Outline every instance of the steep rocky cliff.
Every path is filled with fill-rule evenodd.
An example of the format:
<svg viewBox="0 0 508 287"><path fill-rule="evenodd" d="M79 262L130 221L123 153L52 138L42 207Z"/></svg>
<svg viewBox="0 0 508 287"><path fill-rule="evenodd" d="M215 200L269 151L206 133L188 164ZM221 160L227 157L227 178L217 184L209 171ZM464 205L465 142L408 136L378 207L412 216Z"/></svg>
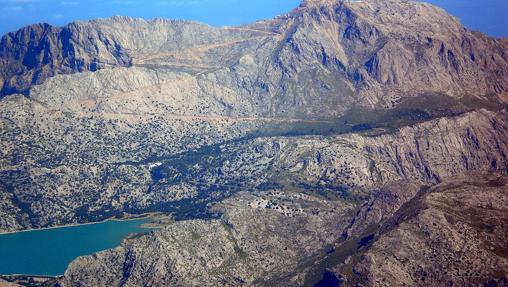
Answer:
<svg viewBox="0 0 508 287"><path fill-rule="evenodd" d="M176 221L150 234L129 239L121 247L75 260L59 283L64 286L311 286L325 275L347 285L423 285L506 282L506 211L501 205L506 201L508 161L508 51L506 42L464 29L456 19L430 4L399 0L376 0L352 1L308 0L284 16L243 26L217 28L197 23L156 19L149 21L124 17L72 23L60 29L41 23L4 36L0 43L0 226L2 232L100 220L129 213L163 212ZM493 263L483 271L472 255ZM471 248L458 248L460 241ZM430 237L436 245L426 244ZM447 267L446 274L437 269Z"/></svg>
<svg viewBox="0 0 508 287"><path fill-rule="evenodd" d="M457 97L468 95L480 96L507 95L508 56L505 43L464 29L457 20L440 9L428 4L395 0L385 1L372 1L359 2L339 1L304 1L302 5L285 16L241 27L227 28L215 28L200 24L157 19L150 21L122 17L69 24L61 29L44 24L31 26L3 37L0 56L2 64L3 95L19 92L26 92L31 85L41 83L52 75L126 66L164 67L174 70L207 75L208 79L243 96L255 110L266 115L281 115L322 117L339 115L353 105L373 107L392 107L408 96L416 96L426 92L442 93Z"/></svg>
<svg viewBox="0 0 508 287"><path fill-rule="evenodd" d="M379 224L378 231L364 238L364 246L347 260L333 268L345 285L364 284L375 286L407 285L412 286L440 286L444 285L502 286L506 284L507 250L506 240L508 211L505 206L508 190L506 175L492 174L485 175L474 173L447 180L430 188L425 188L408 200L403 200L404 204L391 206L395 212L386 212L386 208L379 204L369 205L362 208L362 212L371 213L384 213L383 217L372 223ZM386 201L381 198L405 197L403 189L392 193L380 192L377 202ZM358 217L359 224L368 223Z"/></svg>

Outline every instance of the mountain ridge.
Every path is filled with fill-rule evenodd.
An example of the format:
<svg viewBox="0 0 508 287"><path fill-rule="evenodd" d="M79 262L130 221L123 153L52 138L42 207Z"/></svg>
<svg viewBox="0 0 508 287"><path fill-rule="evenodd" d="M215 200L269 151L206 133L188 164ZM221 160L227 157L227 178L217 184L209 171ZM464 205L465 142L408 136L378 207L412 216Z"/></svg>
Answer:
<svg viewBox="0 0 508 287"><path fill-rule="evenodd" d="M508 56L500 46L501 41L474 34L461 27L458 21L431 5L422 3L401 1L372 1L357 3L350 3L339 1L326 1L326 6L319 1L305 2L287 15L293 16L272 19L262 24L243 25L234 29L249 27L271 32L276 27L284 27L287 35L279 40L275 37L273 63L267 62L261 64L297 74L304 68L295 66L300 60L288 58L285 63L283 52L292 48L280 41L292 41L293 48L302 49L305 62L324 61L331 66L335 60L337 67L324 65L324 70L343 77L346 85L351 85L356 99L345 97L342 101L374 106L383 105L389 107L396 104L401 99L393 93L423 92L422 86L428 87L428 91L442 92L457 96L465 94L479 94L480 90L489 93L506 93L508 84L504 81L496 82L505 78L496 76L497 81L492 74L506 73ZM124 17L72 23L62 28L70 39L60 44L66 52L50 61L41 56L27 55L23 63L42 61L39 68L27 65L26 77L22 74L9 79L11 73L3 71L4 94L16 91L22 92L33 83L40 83L57 73L69 73L100 69L109 66L131 66L142 51L133 39L138 36L121 37L111 32L97 34L94 29L105 31L112 28L129 31L130 27L123 22L142 24L177 23L196 32L197 27L205 28L204 24L181 21L139 20ZM182 30L169 30L157 33L159 40L168 37L179 43L187 37ZM312 38L300 39L298 27L309 26L301 29L313 35L327 35L327 29L338 29L342 34L330 34L331 38L318 37L311 43ZM160 51L183 51L186 45L178 47L171 44L167 47L150 44L149 50L144 49L150 54ZM279 91L274 87L283 83L258 83L274 88L270 96L285 97L286 91ZM385 58L398 49L401 60L395 63ZM305 45L322 45L322 52L306 51ZM224 28L205 27L207 31L224 34ZM425 31L428 36L414 36L414 31ZM435 74L442 76L440 85L436 87ZM429 24L427 18L438 19L443 22ZM79 35L83 33L95 40L91 42ZM325 91L312 91L319 97L324 96ZM433 62L420 62L419 57L425 57ZM224 67L235 67L234 62L226 62ZM441 35L453 35L450 39L440 39ZM377 22L375 28L370 25L374 16ZM46 39L47 45L58 41L54 39ZM471 47L479 45L484 48L473 51ZM484 78L495 83L490 86L486 84ZM294 19L304 22L292 26ZM44 55L58 54L43 50ZM4 47L8 46L6 42L9 37L4 36ZM242 35L235 35L236 40L242 40ZM401 42L393 37L408 39ZM295 89L290 86L286 84L284 89ZM467 57L457 57L465 53L467 49ZM377 33L374 38L366 33ZM274 76L284 79L284 75L279 74ZM95 51L82 47L95 47ZM291 29L295 29L296 34L291 35ZM247 37L265 36L252 34ZM197 64L190 59L185 62ZM149 43L156 42L142 38ZM207 61L206 57L198 61ZM412 87L408 82L416 83ZM421 71L415 70L418 65ZM455 85L459 80L461 85Z"/></svg>
<svg viewBox="0 0 508 287"><path fill-rule="evenodd" d="M379 28L398 17L393 11L405 10L410 16L421 10L439 14L444 12L427 4L395 0L351 3L341 1L305 2L286 16L245 26L221 29L183 21L135 20L125 17L73 23L59 31L47 25L36 25L11 36L20 40L14 44L26 47L19 51L19 57L30 56L26 51L40 47L37 61L23 60L33 74L39 67L50 75L71 72L73 74L51 76L34 86L30 80L30 90L23 96L11 96L1 100L4 152L2 162L9 183L6 188L26 186L26 168L37 170L43 166L75 166L78 162L66 153L72 151L86 157L87 164L110 162L143 162L152 157L161 158L229 140L254 134L273 134L340 133L375 128L388 130L441 117L452 116L484 107L500 110L508 101L504 85L508 82L507 50L496 54L498 41L488 38L471 38L475 34L459 27L453 17L450 25L463 41L457 46L454 39L441 57L444 42L429 41L427 35L416 35L403 25L394 28L390 36ZM479 54L474 61L471 54L455 54L450 51L480 43L487 45L492 41L495 49L479 52L479 47L471 50ZM481 60L491 54L499 61L496 81L490 81L489 59ZM121 63L93 72L87 70L98 60ZM63 40L67 44L44 50L58 41L56 35L66 30L76 31ZM129 146L121 142L126 138L140 147L151 147L128 153ZM404 16L402 21L428 22L421 12L417 18ZM485 74L484 79L465 85L463 81L481 73ZM2 41L0 58L10 51L5 36ZM387 15L380 25L372 21L376 14ZM447 95L449 87L470 92ZM63 216L55 213L59 220L72 220L73 213ZM24 39L38 39L33 46L24 46ZM158 126L157 131L146 130L143 125ZM27 168L17 157L33 162ZM14 178L9 170L18 170L20 178ZM53 220L46 218L35 226L48 224ZM96 138L96 129L105 135L103 139ZM15 198L22 198L27 191L19 191ZM23 218L16 225L29 227ZM35 140L26 140L20 129ZM118 150L112 149L107 142L114 142ZM155 143L146 143L143 134ZM52 156L59 160L41 161ZM34 155L34 144L40 152ZM138 197L144 194L140 185ZM404 68L419 67L405 72ZM445 24L440 29L450 30ZM32 215L33 209L24 210ZM56 156L57 151L66 156ZM426 74L426 81L419 81ZM487 70L478 70L483 65Z"/></svg>
<svg viewBox="0 0 508 287"><path fill-rule="evenodd" d="M0 43L0 75L3 85L0 104L0 232L96 221L133 214L157 213L165 217L161 230L128 239L117 249L75 259L63 276L50 281L59 286L202 286L313 286L327 274L346 286L391 286L401 281L414 286L438 285L447 279L453 284L465 283L460 275L440 271L450 265L478 273L466 280L478 283L506 281L506 257L506 210L501 208L507 199L508 143L508 42L464 29L457 19L428 4L404 0L350 2L307 0L286 15L241 26L218 28L192 22L136 19L121 17L72 23L62 28L36 25L3 37ZM472 249L456 258L451 238L471 243ZM475 254L501 264L483 271ZM468 209L460 210L452 203L459 201ZM395 268L386 271L383 260ZM424 244L430 235L435 245ZM460 233L466 227L471 235Z"/></svg>

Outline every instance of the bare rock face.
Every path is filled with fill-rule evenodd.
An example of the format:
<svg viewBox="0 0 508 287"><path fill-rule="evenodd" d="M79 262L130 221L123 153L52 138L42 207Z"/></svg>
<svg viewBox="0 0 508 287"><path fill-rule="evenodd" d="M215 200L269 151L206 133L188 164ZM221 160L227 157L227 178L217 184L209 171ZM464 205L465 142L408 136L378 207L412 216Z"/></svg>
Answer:
<svg viewBox="0 0 508 287"><path fill-rule="evenodd" d="M3 280L0 279L0 286L7 287L19 287L22 285L20 285L13 283Z"/></svg>
<svg viewBox="0 0 508 287"><path fill-rule="evenodd" d="M157 19L150 21L122 17L86 22L76 22L62 28L55 28L48 25L35 25L3 37L0 58L2 62L3 95L19 92L26 92L31 85L41 83L55 74L71 73L123 66L163 67L193 73L207 73L209 79L241 95L263 115L289 115L293 117L333 117L342 114L355 104L370 107L393 107L409 96L416 96L428 92L441 93L460 98L465 95L483 96L506 95L507 89L508 56L504 42L465 30L457 20L439 9L428 4L395 0L387 1L372 0L363 2L331 1L307 1L286 16L241 27L219 29L200 24Z"/></svg>
<svg viewBox="0 0 508 287"><path fill-rule="evenodd" d="M47 24L41 24L30 26L16 32L7 34L2 38L0 57L3 64L1 71L3 81L2 96L19 92L27 92L32 85L42 83L48 78L58 74L65 74L132 65L132 62L143 63L149 58L160 56L172 57L180 51L208 45L217 45L250 39L254 39L270 33L232 29L216 29L203 24L157 19L150 21L125 17L116 17L109 19L104 19L87 22L74 22L62 28L53 27ZM176 65L185 65L185 60ZM192 54L187 56L192 59ZM217 57L217 61L223 60Z"/></svg>
<svg viewBox="0 0 508 287"><path fill-rule="evenodd" d="M409 1L365 1L353 3L330 1L307 1L287 18L293 23L281 53L287 53L281 60L286 67L305 68L302 59L319 60L327 70L333 70L344 76L361 104L391 106L396 105L401 98L427 91L442 92L450 95L459 96L470 94L478 95L496 93L505 93L507 88L506 75L507 53L501 42L468 31L462 27L458 21L441 10L428 4Z"/></svg>
<svg viewBox="0 0 508 287"><path fill-rule="evenodd" d="M216 28L197 23L156 19L150 21L120 17L73 23L59 29L42 23L3 36L0 46L0 232L96 221L126 214L161 212L172 216L175 222L155 232L126 240L121 247L76 259L57 284L72 286L311 286L327 275L346 285L389 286L402 282L407 285L438 286L443 282L459 285L506 282L506 175L508 164L508 51L506 42L469 31L442 10L426 3L398 0L333 1L329 0L308 0L284 16L239 27ZM482 270L475 256L490 264Z"/></svg>
<svg viewBox="0 0 508 287"><path fill-rule="evenodd" d="M357 257L348 264L353 265L354 273L343 277L347 286L359 283L375 286L391 286L399 284L419 286L464 285L504 285L506 281L508 261L506 255L507 211L505 207L506 195L508 189L506 176L495 174L485 175L473 174L467 178L461 177L446 181L422 192L399 209L393 218L385 220L373 243ZM343 264L339 269L343 271L349 269Z"/></svg>
<svg viewBox="0 0 508 287"><path fill-rule="evenodd" d="M39 83L58 72L62 59L61 53L62 47L59 38L60 29L51 26L47 24L39 24L26 27L14 33L2 37L0 48L1 66L0 70L2 89L1 88L2 95L12 94L22 90L26 90L35 83Z"/></svg>
<svg viewBox="0 0 508 287"><path fill-rule="evenodd" d="M128 243L117 249L101 253L94 257L84 257L72 262L62 281L63 286L117 285L121 282L126 286L152 285L163 286L233 286L259 284L275 284L289 285L303 280L297 276L289 278L289 282L283 282L282 275L300 267L301 261L313 256L315 251L323 249L339 235L335 224L344 221L344 216L351 206L336 202L324 203L316 197L277 191L272 191L255 195L243 193L216 206L224 213L222 219L207 221L199 220L178 222L152 234ZM317 215L316 210L322 211Z"/></svg>

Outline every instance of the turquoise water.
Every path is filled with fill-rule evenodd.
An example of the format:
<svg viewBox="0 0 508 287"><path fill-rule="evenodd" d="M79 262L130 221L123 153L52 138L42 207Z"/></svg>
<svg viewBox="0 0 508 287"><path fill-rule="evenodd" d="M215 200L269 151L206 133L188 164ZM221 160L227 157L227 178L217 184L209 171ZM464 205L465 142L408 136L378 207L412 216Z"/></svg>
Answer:
<svg viewBox="0 0 508 287"><path fill-rule="evenodd" d="M91 254L103 250L113 248L120 245L123 239L129 234L147 232L152 229L142 228L141 224L149 222L149 219L135 219L137 220L113 221L109 221L101 223L31 231L0 235L0 274L4 275L13 274L46 275L62 275L71 261L79 256Z"/></svg>

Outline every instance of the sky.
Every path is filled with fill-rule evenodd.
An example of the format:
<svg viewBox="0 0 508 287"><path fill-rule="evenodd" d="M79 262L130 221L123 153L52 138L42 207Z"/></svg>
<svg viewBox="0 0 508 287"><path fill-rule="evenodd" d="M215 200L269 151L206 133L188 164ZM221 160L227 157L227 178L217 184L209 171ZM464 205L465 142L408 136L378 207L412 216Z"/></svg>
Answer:
<svg viewBox="0 0 508 287"><path fill-rule="evenodd" d="M443 8L453 15L458 17L464 25L470 29L483 32L492 36L501 37L508 37L508 0L425 0L425 1Z"/></svg>
<svg viewBox="0 0 508 287"><path fill-rule="evenodd" d="M261 19L267 19L287 12L298 5L302 0L0 0L0 34L4 34L30 24L44 22L58 26L62 26L75 20L83 20L108 17L119 15L144 18L149 19L157 17L193 20L216 26L229 26L249 23ZM470 29L481 31L492 36L503 37L508 37L508 0L424 0L439 6L456 16Z"/></svg>

